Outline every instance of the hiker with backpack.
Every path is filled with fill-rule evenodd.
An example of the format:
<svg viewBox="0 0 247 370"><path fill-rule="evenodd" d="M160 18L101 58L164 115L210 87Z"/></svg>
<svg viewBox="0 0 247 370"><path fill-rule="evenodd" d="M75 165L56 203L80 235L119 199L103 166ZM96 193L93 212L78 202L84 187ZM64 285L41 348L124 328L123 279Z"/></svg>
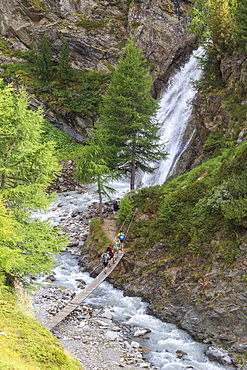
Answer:
<svg viewBox="0 0 247 370"><path fill-rule="evenodd" d="M113 213L115 214L119 209L119 205L117 200L116 199L113 203Z"/></svg>
<svg viewBox="0 0 247 370"><path fill-rule="evenodd" d="M120 233L118 235L119 240L120 244L120 248L122 252L123 250L123 249L125 238L125 232L124 234L121 230Z"/></svg>
<svg viewBox="0 0 247 370"><path fill-rule="evenodd" d="M103 268L106 275L106 272L108 265L110 257L109 253L106 251L102 254L102 260Z"/></svg>
<svg viewBox="0 0 247 370"><path fill-rule="evenodd" d="M106 252L109 254L109 267L110 265L110 261L113 259L114 255L114 248L113 250L111 243L108 248L107 246Z"/></svg>

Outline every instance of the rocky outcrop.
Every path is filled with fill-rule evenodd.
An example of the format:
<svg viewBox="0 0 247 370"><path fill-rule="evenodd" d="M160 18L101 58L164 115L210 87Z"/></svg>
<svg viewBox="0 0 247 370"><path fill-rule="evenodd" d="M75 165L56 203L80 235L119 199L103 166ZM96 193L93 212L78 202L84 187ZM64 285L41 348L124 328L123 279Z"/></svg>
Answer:
<svg viewBox="0 0 247 370"><path fill-rule="evenodd" d="M13 38L13 44L16 49L28 49L32 43L38 47L42 37L46 33L52 44L53 51L58 54L63 41L67 39L69 43L73 67L83 70L95 68L99 71L105 72L109 71L108 65L115 65L128 37L133 37L138 45L143 49L145 56L155 67L156 73L163 76L173 63L181 63L186 55L195 47L195 36L189 36L186 30L188 19L185 12L189 2L165 0L161 1L154 0L144 3L137 1L133 1L127 6L123 0L101 1L88 0L84 1L62 0L58 1L45 0L38 2L30 0L11 0L7 2L0 0L1 13L0 18L0 33L4 36Z"/></svg>
<svg viewBox="0 0 247 370"><path fill-rule="evenodd" d="M133 37L136 43L143 51L146 58L152 67L152 73L155 80L153 87L153 94L156 98L164 88L171 74L184 62L196 45L196 37L187 33L188 18L185 11L190 5L190 1L170 0L151 0L147 2L141 2L137 0L126 2L122 0L101 1L91 0L80 1L68 0L45 0L41 1L25 0L0 0L0 34L10 41L10 47L14 50L29 50L32 44L38 50L43 34L47 35L51 43L55 61L57 60L63 41L68 40L73 69L86 70L96 70L103 73L109 73L109 66L115 66L128 38ZM43 100L39 105L43 105L46 119L81 143L85 143L88 130L95 122L96 116L83 116L69 112L59 111L50 106ZM2 64L17 63L18 59L9 58L9 53L0 55Z"/></svg>

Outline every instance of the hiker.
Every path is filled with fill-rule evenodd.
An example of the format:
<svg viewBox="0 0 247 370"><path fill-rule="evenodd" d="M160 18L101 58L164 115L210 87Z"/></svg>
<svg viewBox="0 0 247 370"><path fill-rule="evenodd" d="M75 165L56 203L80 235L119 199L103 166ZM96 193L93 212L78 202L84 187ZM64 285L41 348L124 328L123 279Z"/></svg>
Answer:
<svg viewBox="0 0 247 370"><path fill-rule="evenodd" d="M118 255L118 252L120 244L118 241L115 241L113 244L114 255L113 259L113 263L115 263L115 261Z"/></svg>
<svg viewBox="0 0 247 370"><path fill-rule="evenodd" d="M109 267L110 265L110 261L113 259L114 255L114 249L113 249L111 244L110 244L106 251L109 255Z"/></svg>
<svg viewBox="0 0 247 370"><path fill-rule="evenodd" d="M106 275L106 272L108 265L110 257L109 253L106 251L102 254L102 260L103 268Z"/></svg>
<svg viewBox="0 0 247 370"><path fill-rule="evenodd" d="M124 243L125 239L125 235L121 230L120 233L118 235L119 240L120 244L120 248L122 252L123 250Z"/></svg>
<svg viewBox="0 0 247 370"><path fill-rule="evenodd" d="M115 214L119 209L119 205L117 200L116 199L113 203L113 213Z"/></svg>

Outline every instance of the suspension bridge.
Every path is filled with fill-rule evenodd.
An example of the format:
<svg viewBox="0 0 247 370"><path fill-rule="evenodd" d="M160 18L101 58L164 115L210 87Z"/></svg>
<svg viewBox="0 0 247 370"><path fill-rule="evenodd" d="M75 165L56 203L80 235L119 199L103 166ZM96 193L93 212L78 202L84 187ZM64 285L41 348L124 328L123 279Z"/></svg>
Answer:
<svg viewBox="0 0 247 370"><path fill-rule="evenodd" d="M117 254L114 259L115 259L114 263L107 267L107 270L101 271L93 281L89 284L79 293L56 315L50 320L46 326L49 330L53 329L55 326L65 318L80 305L82 301L83 301L102 283L111 273L117 266L121 260L124 255L124 251L118 250ZM125 233L125 238L127 235L135 215L136 211L135 211L130 222L126 232ZM125 220L121 226L120 231L124 227Z"/></svg>
<svg viewBox="0 0 247 370"><path fill-rule="evenodd" d="M79 306L81 302L85 300L99 285L107 278L116 267L122 258L125 252L119 251L118 250L118 254L116 258L114 263L109 267L108 267L106 271L102 271L91 283L86 286L86 288L79 293L60 311L50 320L46 326L49 330L53 329L54 327L66 317L74 310Z"/></svg>

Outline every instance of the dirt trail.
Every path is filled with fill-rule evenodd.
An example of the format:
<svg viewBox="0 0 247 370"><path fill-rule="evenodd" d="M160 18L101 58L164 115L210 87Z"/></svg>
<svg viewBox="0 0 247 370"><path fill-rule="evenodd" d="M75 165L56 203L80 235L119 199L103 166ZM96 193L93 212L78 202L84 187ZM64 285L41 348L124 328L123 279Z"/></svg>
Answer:
<svg viewBox="0 0 247 370"><path fill-rule="evenodd" d="M107 237L109 238L111 242L114 242L116 238L118 231L116 224L116 222L115 218L110 218L112 219L104 219L104 223L102 224L102 228Z"/></svg>

